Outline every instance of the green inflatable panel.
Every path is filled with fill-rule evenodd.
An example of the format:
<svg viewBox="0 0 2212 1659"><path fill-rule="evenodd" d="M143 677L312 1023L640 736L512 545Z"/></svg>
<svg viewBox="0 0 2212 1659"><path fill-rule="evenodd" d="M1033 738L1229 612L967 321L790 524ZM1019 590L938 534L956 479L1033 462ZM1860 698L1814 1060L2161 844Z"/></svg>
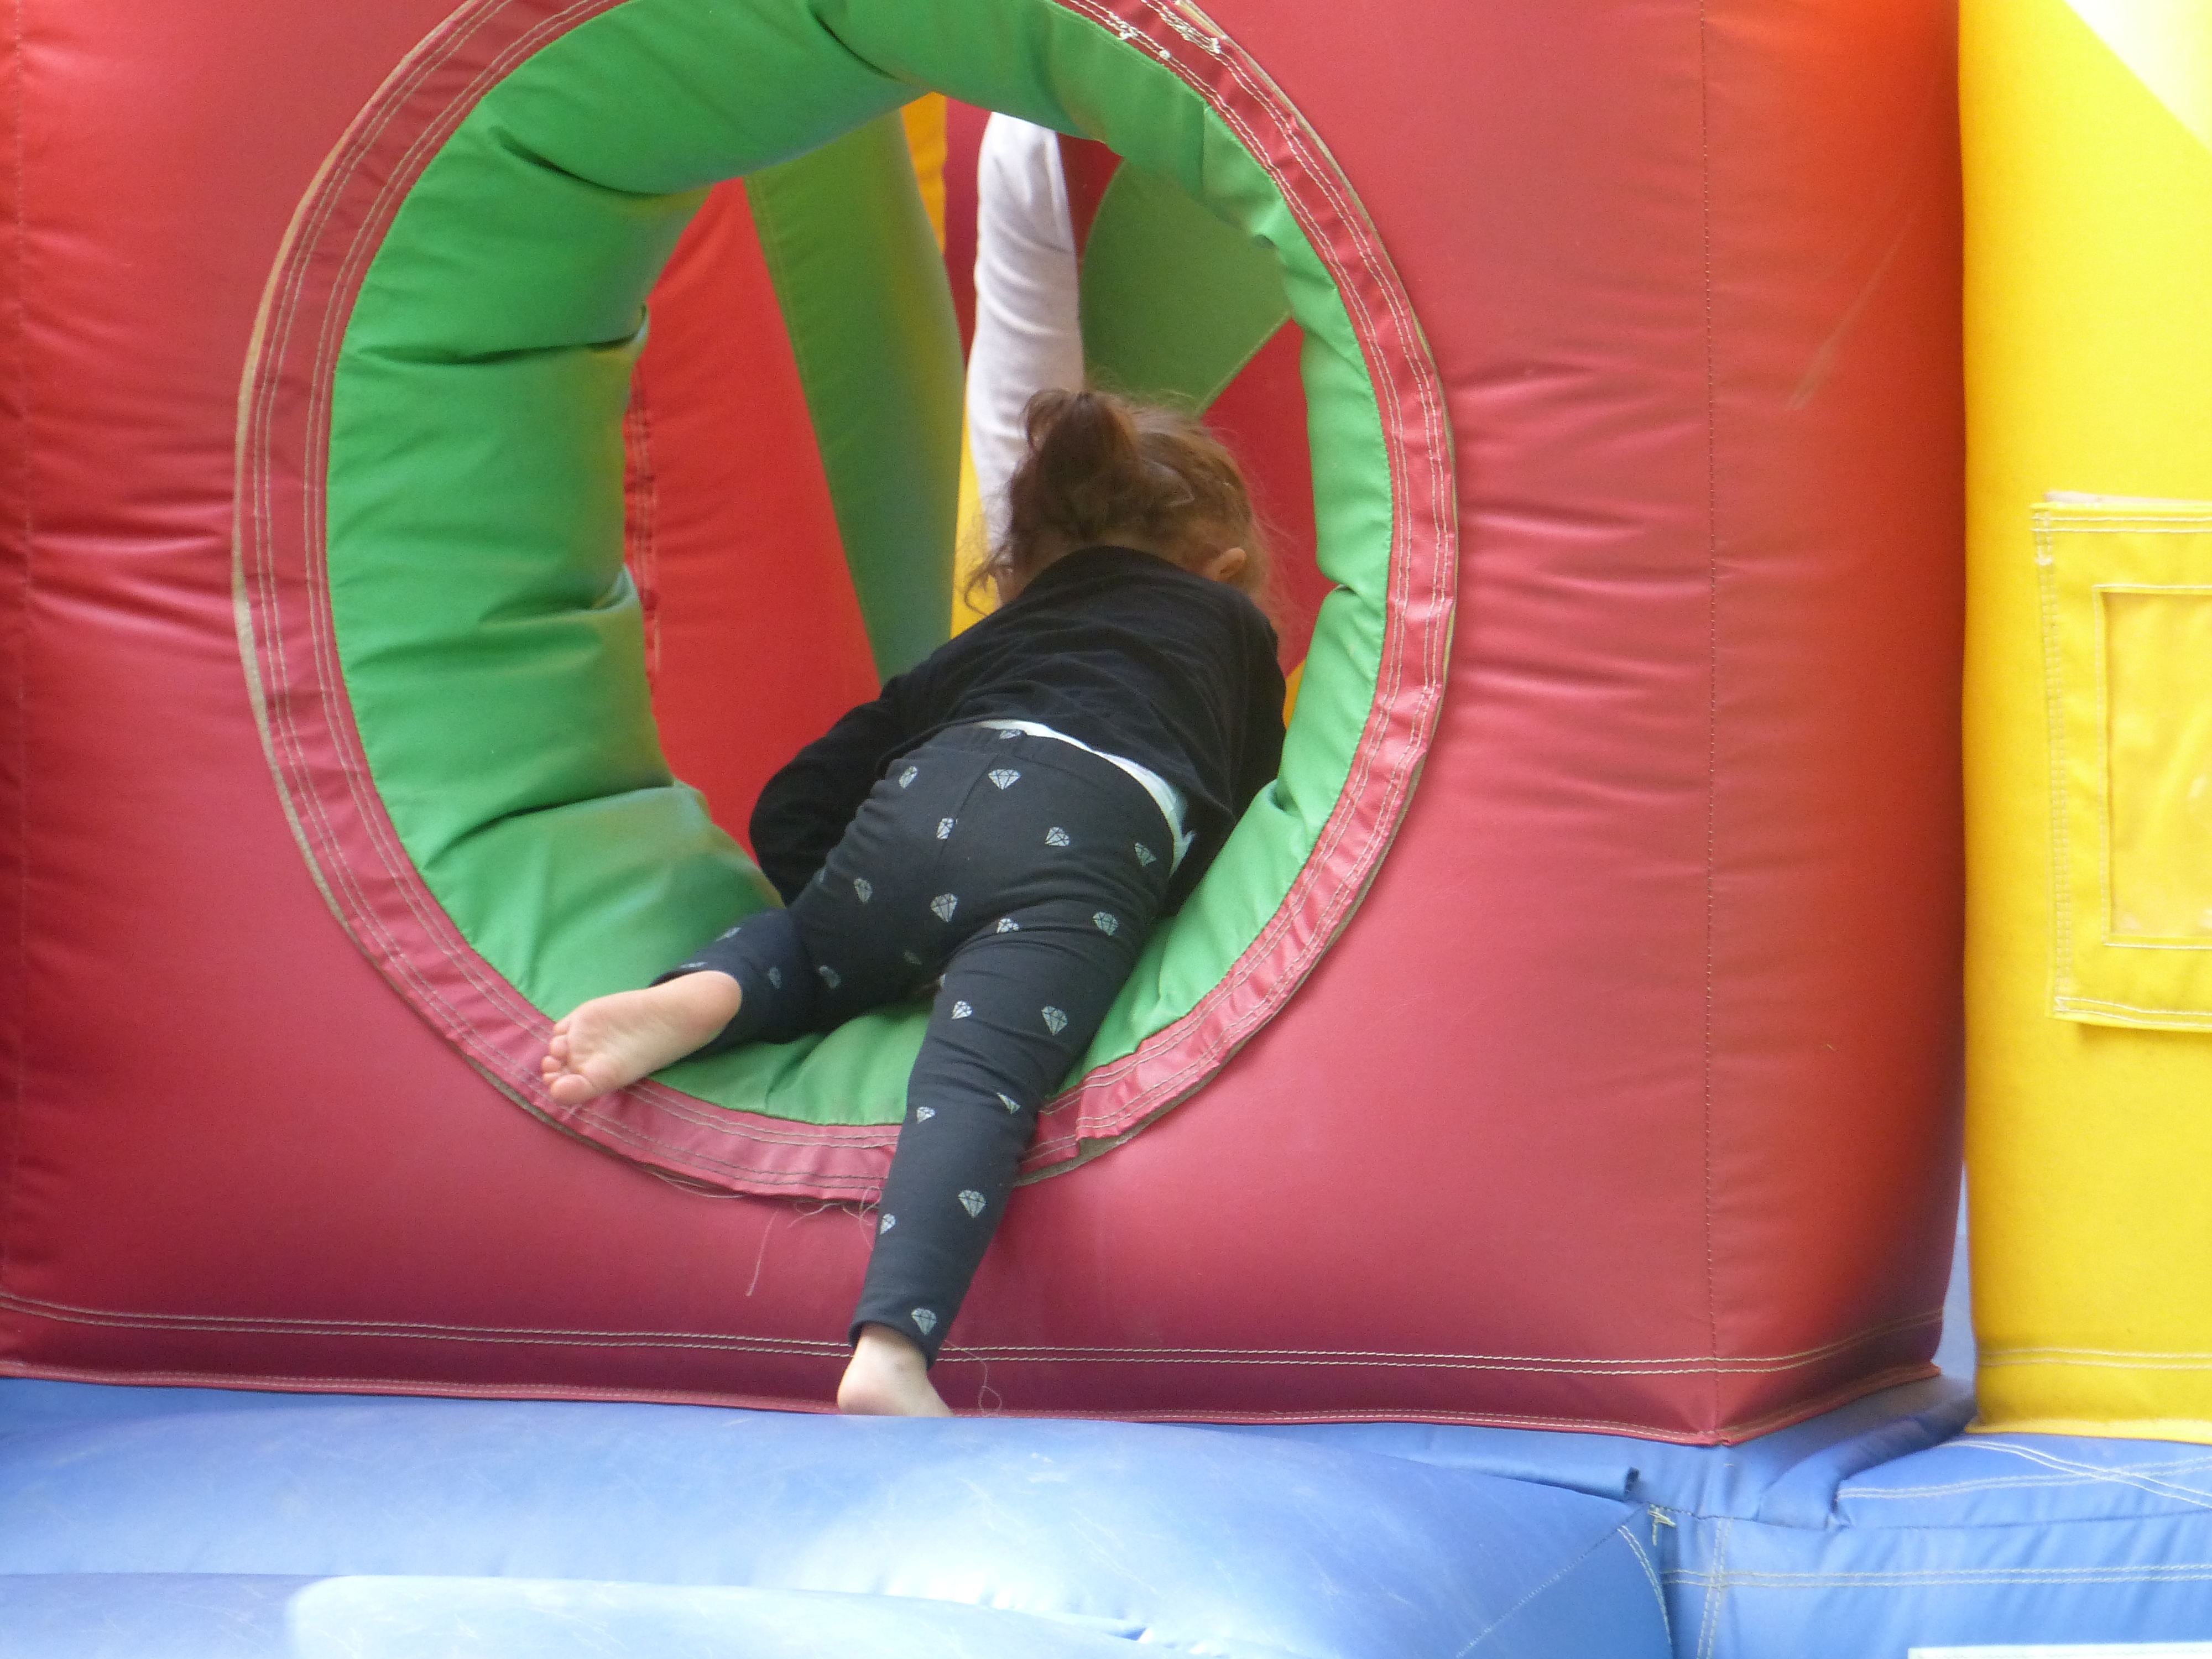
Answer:
<svg viewBox="0 0 2212 1659"><path fill-rule="evenodd" d="M1118 167L1102 198L1085 243L1079 273L1079 308L1087 372L1099 384L1139 397L1204 410L1291 315L1280 264L1271 248L1212 212L1175 185L1136 166Z"/></svg>
<svg viewBox="0 0 2212 1659"><path fill-rule="evenodd" d="M926 87L1106 143L1268 252L1303 332L1322 568L1341 588L1323 605L1279 781L1260 795L1184 910L1154 936L1084 1065L1122 1056L1211 990L1276 912L1343 788L1377 681L1393 517L1388 457L1373 391L1342 300L1265 171L1176 75L1111 32L1046 0L628 0L538 50L486 94L422 172L378 250L347 324L333 384L327 481L328 579L337 649L369 768L396 830L433 895L477 951L538 1007L556 1016L586 997L644 981L704 939L772 901L757 874L662 759L647 696L637 600L623 573L621 418L649 289L707 185L787 164L884 116ZM866 418L938 419L943 376L934 291L861 299L859 313L898 337L898 384L925 407L867 410L866 368L814 360L809 404L834 471L852 461L837 502L880 659L927 647L867 595L874 581L942 580L926 480L911 527L900 524L902 483L868 495ZM860 1019L825 1039L750 1049L671 1068L663 1079L709 1102L814 1123L895 1123L924 1014L920 1006ZM791 179L882 154L879 133L768 183L776 235L803 216L777 198ZM817 295L795 259L783 275L795 337L817 327ZM921 475L934 465L896 446L880 455ZM911 225L868 232L911 245Z"/></svg>
<svg viewBox="0 0 2212 1659"><path fill-rule="evenodd" d="M958 327L943 260L923 204L900 117L883 116L807 155L753 173L744 185L805 390L847 559L879 677L887 678L915 665L948 637L956 534L963 378Z"/></svg>

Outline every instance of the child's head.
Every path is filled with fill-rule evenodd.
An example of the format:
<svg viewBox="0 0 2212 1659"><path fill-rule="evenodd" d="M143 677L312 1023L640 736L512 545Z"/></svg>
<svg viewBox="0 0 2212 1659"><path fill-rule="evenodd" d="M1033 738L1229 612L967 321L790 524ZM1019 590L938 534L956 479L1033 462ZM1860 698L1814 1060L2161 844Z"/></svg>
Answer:
<svg viewBox="0 0 2212 1659"><path fill-rule="evenodd" d="M1007 485L1008 528L975 580L994 582L1002 598L1016 593L1038 571L1064 552L1097 543L1135 546L1263 599L1269 578L1268 552L1240 469L1230 452L1190 415L1099 392L1047 390L1030 399L1024 414L1029 452Z"/></svg>

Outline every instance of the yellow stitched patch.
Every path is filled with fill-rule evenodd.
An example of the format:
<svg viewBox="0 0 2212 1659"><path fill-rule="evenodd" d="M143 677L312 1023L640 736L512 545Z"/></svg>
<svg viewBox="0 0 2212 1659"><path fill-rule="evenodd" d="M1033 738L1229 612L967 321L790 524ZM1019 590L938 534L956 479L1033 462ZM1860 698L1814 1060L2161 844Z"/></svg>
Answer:
<svg viewBox="0 0 2212 1659"><path fill-rule="evenodd" d="M2035 510L2035 554L2041 586L2053 849L2053 1013L2087 1023L2212 1030L2212 503L2086 500L2049 504Z"/></svg>

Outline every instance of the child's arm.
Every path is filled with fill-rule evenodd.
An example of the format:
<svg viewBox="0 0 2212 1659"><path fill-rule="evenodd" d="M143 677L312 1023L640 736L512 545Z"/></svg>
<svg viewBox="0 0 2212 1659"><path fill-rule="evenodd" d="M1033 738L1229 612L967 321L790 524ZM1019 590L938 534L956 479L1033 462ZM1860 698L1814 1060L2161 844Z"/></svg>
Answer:
<svg viewBox="0 0 2212 1659"><path fill-rule="evenodd" d="M883 760L910 736L896 706L895 681L880 698L852 709L772 777L761 793L749 823L757 862L787 904L821 867L861 806L880 774Z"/></svg>

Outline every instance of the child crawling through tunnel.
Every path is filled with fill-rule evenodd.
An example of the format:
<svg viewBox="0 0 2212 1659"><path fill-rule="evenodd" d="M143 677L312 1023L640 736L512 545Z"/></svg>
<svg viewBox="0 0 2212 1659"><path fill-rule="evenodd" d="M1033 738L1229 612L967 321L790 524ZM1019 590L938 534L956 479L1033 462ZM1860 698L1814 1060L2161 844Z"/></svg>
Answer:
<svg viewBox="0 0 2212 1659"><path fill-rule="evenodd" d="M945 1414L928 1374L999 1222L1039 1111L1087 1048L1158 919L1181 903L1281 758L1284 687L1273 630L1253 598L1266 591L1267 557L1243 477L1231 454L1189 416L1097 392L1044 392L1026 410L1027 454L1007 485L1007 531L978 578L995 585L1000 607L842 719L769 782L750 821L757 858L787 902L732 927L647 988L593 999L556 1023L542 1071L555 1100L579 1104L690 1054L817 1032L940 983L913 1073L837 1401L847 1413Z"/></svg>

